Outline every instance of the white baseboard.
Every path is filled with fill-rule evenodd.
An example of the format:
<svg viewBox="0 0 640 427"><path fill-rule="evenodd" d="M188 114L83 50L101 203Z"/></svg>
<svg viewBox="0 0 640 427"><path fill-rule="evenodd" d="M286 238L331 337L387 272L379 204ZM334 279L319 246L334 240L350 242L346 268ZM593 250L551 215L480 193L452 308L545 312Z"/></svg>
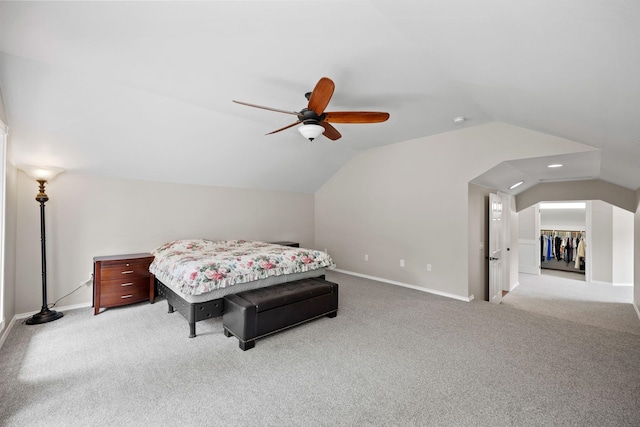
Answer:
<svg viewBox="0 0 640 427"><path fill-rule="evenodd" d="M0 349L1 349L4 343L14 324L16 320L16 319L15 315L9 324L5 329L4 328L2 334L0 337Z"/></svg>
<svg viewBox="0 0 640 427"><path fill-rule="evenodd" d="M603 285L612 286L614 285L610 282L598 281L591 280L593 281L587 282L590 283L599 285Z"/></svg>
<svg viewBox="0 0 640 427"><path fill-rule="evenodd" d="M417 286L387 279L382 278L363 274L340 269L334 269L333 271L377 281L391 284L409 288L433 294L462 301L469 302L473 300L474 296L465 297L458 295L452 294L431 289Z"/></svg>

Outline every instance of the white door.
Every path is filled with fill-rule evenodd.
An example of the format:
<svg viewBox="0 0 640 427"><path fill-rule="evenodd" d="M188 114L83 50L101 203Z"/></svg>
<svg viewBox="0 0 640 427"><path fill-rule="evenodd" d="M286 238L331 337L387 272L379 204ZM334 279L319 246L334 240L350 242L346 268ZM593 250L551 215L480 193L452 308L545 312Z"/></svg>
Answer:
<svg viewBox="0 0 640 427"><path fill-rule="evenodd" d="M502 218L503 216L503 209L502 198L496 194L491 193L489 201L489 301L496 304L501 302L502 296L502 282L503 276L502 272L503 252L502 244L503 240L502 236L503 224Z"/></svg>
<svg viewBox="0 0 640 427"><path fill-rule="evenodd" d="M540 275L541 248L540 245L540 221L539 204L535 205L522 210L518 213L518 250L519 272L529 274Z"/></svg>

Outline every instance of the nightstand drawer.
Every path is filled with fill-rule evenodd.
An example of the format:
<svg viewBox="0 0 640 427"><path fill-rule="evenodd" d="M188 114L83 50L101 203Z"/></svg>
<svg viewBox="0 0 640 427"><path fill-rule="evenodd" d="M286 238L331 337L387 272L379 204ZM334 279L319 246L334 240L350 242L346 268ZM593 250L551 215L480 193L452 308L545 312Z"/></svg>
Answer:
<svg viewBox="0 0 640 427"><path fill-rule="evenodd" d="M101 271L102 280L106 281L116 279L140 277L149 277L149 263L119 263L111 265L102 264Z"/></svg>
<svg viewBox="0 0 640 427"><path fill-rule="evenodd" d="M101 287L101 301L102 305L107 306L123 305L150 299L149 298L149 280L146 278L139 278L136 280L129 281L117 280L103 281Z"/></svg>

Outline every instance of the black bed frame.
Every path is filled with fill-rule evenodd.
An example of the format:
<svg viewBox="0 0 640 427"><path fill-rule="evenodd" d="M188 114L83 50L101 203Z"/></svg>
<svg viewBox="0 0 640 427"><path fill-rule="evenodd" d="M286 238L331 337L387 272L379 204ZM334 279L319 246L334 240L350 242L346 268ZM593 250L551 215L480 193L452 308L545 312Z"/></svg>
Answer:
<svg viewBox="0 0 640 427"><path fill-rule="evenodd" d="M189 338L196 338L196 322L203 320L222 316L224 309L224 298L220 298L207 301L191 303L185 300L179 295L155 277L156 295L160 295L166 298L168 305L168 313L172 313L176 310L183 315L189 324L190 331ZM319 278L326 279L324 274L319 276Z"/></svg>
<svg viewBox="0 0 640 427"><path fill-rule="evenodd" d="M158 294L166 298L168 305L168 312L173 313L175 309L186 318L189 324L190 330L189 338L196 337L196 328L195 323L198 321L221 316L223 313L223 305L224 299L220 298L208 301L193 303L188 302L181 297L156 278L155 281Z"/></svg>

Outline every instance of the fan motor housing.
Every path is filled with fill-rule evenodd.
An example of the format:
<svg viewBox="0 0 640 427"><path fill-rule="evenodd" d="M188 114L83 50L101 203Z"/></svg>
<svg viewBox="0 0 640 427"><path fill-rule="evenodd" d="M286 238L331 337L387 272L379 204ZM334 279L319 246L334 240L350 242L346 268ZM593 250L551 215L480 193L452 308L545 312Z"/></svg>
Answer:
<svg viewBox="0 0 640 427"><path fill-rule="evenodd" d="M324 120L325 114L319 115L314 111L306 108L302 109L298 115L299 120L304 124L317 124Z"/></svg>

